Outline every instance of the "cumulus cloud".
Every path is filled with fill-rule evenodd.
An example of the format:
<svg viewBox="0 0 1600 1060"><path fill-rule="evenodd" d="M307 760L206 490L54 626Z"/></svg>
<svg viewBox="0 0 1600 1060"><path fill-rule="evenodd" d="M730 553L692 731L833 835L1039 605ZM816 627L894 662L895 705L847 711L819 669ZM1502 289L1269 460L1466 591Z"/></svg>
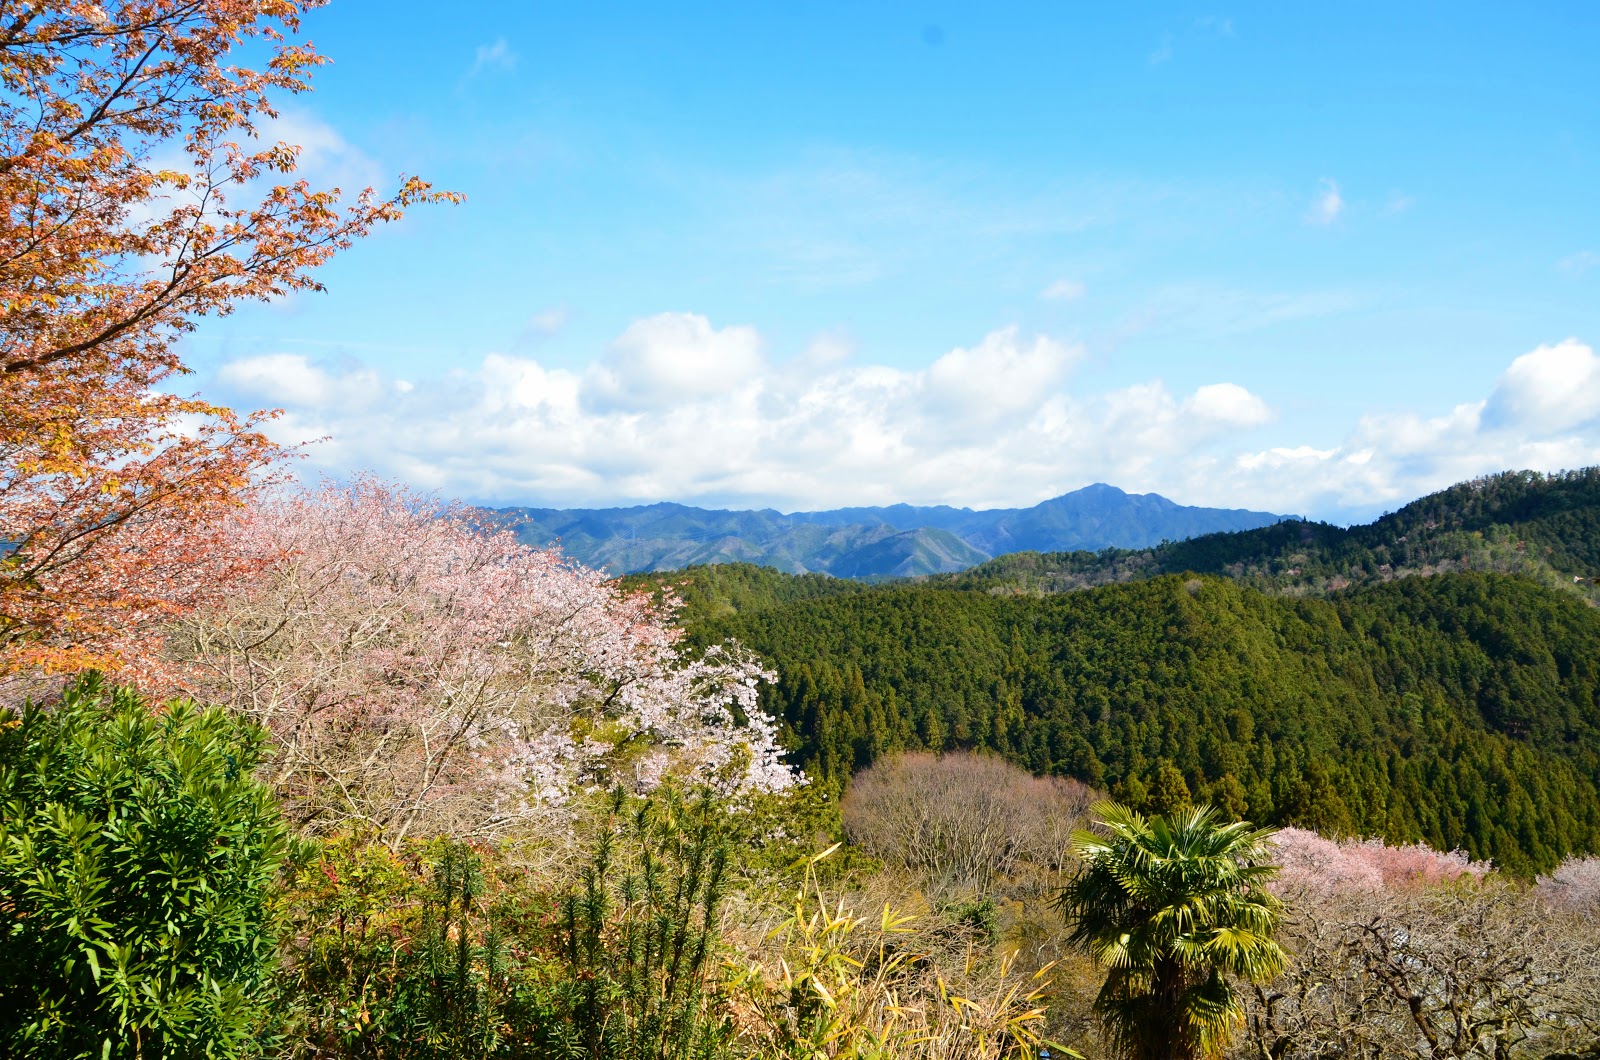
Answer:
<svg viewBox="0 0 1600 1060"><path fill-rule="evenodd" d="M1537 434L1559 433L1589 423L1600 414L1600 360L1590 348L1571 338L1556 345L1540 347L1515 359L1496 384L1483 413L1484 424L1489 427L1514 428Z"/></svg>
<svg viewBox="0 0 1600 1060"><path fill-rule="evenodd" d="M267 404L316 409L337 405L347 408L363 407L378 397L383 387L378 374L370 368L354 367L332 373L299 354L278 353L239 359L224 365L217 375L225 386L255 395Z"/></svg>
<svg viewBox="0 0 1600 1060"><path fill-rule="evenodd" d="M805 507L912 500L1001 505L1040 499L1096 479L1129 482L1134 474L1264 417L1265 404L1240 386L1221 383L1174 395L1159 380L1100 394L1073 394L1067 384L1084 351L1075 345L1008 327L942 353L921 370L855 363L837 336L824 336L793 360L773 361L754 328L717 325L697 314L667 313L635 321L590 366L568 370L524 356L492 353L472 369L403 389L363 366L324 367L293 353L232 361L218 377L242 403L284 405L288 414L273 427L284 442L329 436L309 458L334 473L367 466L420 485L478 499L553 504L609 504L666 499Z"/></svg>
<svg viewBox="0 0 1600 1060"><path fill-rule="evenodd" d="M600 408L650 408L676 404L692 398L712 398L737 389L763 366L762 340L754 328L737 326L715 329L705 316L689 313L663 313L634 322L614 342L606 356L596 363L589 375L586 395Z"/></svg>
<svg viewBox="0 0 1600 1060"><path fill-rule="evenodd" d="M1184 403L1185 409L1199 418L1228 426L1247 428L1261 425L1272 420L1272 413L1266 402L1243 387L1232 383L1202 385Z"/></svg>
<svg viewBox="0 0 1600 1060"><path fill-rule="evenodd" d="M1328 225L1337 220L1344 210L1345 204L1338 182L1330 178L1324 178L1320 183L1318 192L1314 197L1307 218L1308 223L1319 225Z"/></svg>
<svg viewBox="0 0 1600 1060"><path fill-rule="evenodd" d="M1364 516L1460 481L1502 470L1525 469L1548 472L1600 463L1600 360L1589 346L1571 339L1552 345L1543 345L1512 360L1481 401L1459 404L1441 413L1404 412L1363 415L1340 445L1320 448L1305 444L1241 452L1219 476L1230 490L1261 496L1271 489L1302 498L1302 508L1327 516Z"/></svg>
<svg viewBox="0 0 1600 1060"><path fill-rule="evenodd" d="M934 361L921 381L932 409L938 413L986 422L1039 406L1042 398L1055 390L1081 351L1041 335L1026 342L1020 340L1017 328L1013 327L991 333L974 348L955 348Z"/></svg>
<svg viewBox="0 0 1600 1060"><path fill-rule="evenodd" d="M1550 470L1600 463L1600 356L1575 339L1540 347L1513 359L1479 402L1360 416L1340 438L1309 437L1240 381L1216 381L1178 392L1159 379L1095 391L1074 383L1081 347L1005 327L911 369L864 362L839 336L822 336L794 358L771 358L753 327L716 325L696 313L665 313L634 322L588 367L560 368L527 356L492 353L475 366L432 380L391 380L363 364L322 365L288 352L233 361L218 377L242 403L283 405L288 413L272 427L281 441L330 438L310 451L310 462L336 474L365 467L450 494L488 502L586 506L673 500L719 506L769 505L787 510L905 501L983 506L1027 505L1097 480L1198 504L1241 506L1331 518L1364 517L1463 479L1511 467Z"/></svg>

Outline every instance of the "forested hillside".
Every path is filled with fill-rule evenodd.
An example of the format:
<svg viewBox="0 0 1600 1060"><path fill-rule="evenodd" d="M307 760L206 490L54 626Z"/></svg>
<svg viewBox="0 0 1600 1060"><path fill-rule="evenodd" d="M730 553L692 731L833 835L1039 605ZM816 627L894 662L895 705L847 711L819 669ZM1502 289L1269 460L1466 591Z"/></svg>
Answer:
<svg viewBox="0 0 1600 1060"><path fill-rule="evenodd" d="M825 784L840 785L854 769L893 749L991 748L1039 773L1069 775L1141 802L1181 775L1188 791L1258 820L1463 849L1517 871L1546 869L1570 851L1600 848L1600 610L1519 576L1460 573L1390 581L1320 599L1266 594L1218 577L1168 576L1090 591L1036 596L899 586L764 604L696 623L694 633L708 642L738 637L781 674L764 704L782 719L797 763Z"/></svg>
<svg viewBox="0 0 1600 1060"><path fill-rule="evenodd" d="M1552 475L1512 471L1465 483L1418 500L1369 524L1347 528L1324 523L1291 521L1239 532L1211 534L1143 549L1011 554L939 580L950 587L1010 591L1060 591L1184 572L1221 574L1266 591L1320 593L1417 574L1470 570L1516 573L1592 597L1591 580L1600 575L1600 467Z"/></svg>
<svg viewBox="0 0 1600 1060"><path fill-rule="evenodd" d="M770 568L747 563L728 563L694 567L687 570L633 574L618 580L626 590L644 590L657 594L668 590L682 602L682 616L688 622L697 623L803 600L862 592L868 587L861 582L818 573L789 575Z"/></svg>

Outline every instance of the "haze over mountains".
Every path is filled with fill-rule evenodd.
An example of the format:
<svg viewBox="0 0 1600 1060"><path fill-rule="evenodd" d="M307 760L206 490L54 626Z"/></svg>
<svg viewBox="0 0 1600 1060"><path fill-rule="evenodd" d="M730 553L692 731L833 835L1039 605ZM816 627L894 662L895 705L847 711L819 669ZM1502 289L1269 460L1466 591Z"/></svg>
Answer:
<svg viewBox="0 0 1600 1060"><path fill-rule="evenodd" d="M1028 508L982 510L901 504L785 514L770 509L737 511L711 510L670 503L611 509L502 508L494 510L524 543L540 547L558 544L581 563L616 574L666 570L704 564L748 562L795 574L818 572L846 578L871 580L961 571L1006 553L1141 548L1218 532L1245 530L1272 525L1291 517L1264 512L1184 506L1156 494L1130 494L1107 484L1095 484Z"/></svg>

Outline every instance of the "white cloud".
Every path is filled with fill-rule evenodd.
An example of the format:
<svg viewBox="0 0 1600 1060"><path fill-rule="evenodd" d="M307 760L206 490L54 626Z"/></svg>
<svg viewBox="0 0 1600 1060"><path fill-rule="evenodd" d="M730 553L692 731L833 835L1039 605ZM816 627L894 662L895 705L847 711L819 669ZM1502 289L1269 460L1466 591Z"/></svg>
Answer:
<svg viewBox="0 0 1600 1060"><path fill-rule="evenodd" d="M1562 432L1588 423L1600 415L1600 360L1589 347L1572 338L1553 346L1542 346L1515 359L1497 383L1484 409L1483 420L1490 427L1519 429L1539 436Z"/></svg>
<svg viewBox="0 0 1600 1060"><path fill-rule="evenodd" d="M1049 301L1058 301L1067 302L1079 300L1084 297L1087 292L1086 286L1080 281L1069 279L1061 279L1051 283L1040 294L1040 298Z"/></svg>
<svg viewBox="0 0 1600 1060"><path fill-rule="evenodd" d="M504 37L499 37L490 44L481 45L476 48L474 61L468 72L468 78L493 70L510 71L515 69L519 58Z"/></svg>
<svg viewBox="0 0 1600 1060"><path fill-rule="evenodd" d="M922 381L932 408L941 415L987 422L997 417L1036 407L1042 398L1055 390L1081 351L1040 335L1027 344L1019 341L1018 329L1011 327L991 333L972 349L955 348L933 362Z"/></svg>
<svg viewBox="0 0 1600 1060"><path fill-rule="evenodd" d="M381 392L382 384L377 373L369 368L359 367L333 373L311 363L301 354L277 353L246 358L230 362L219 369L218 378L226 386L253 394L268 404L318 409L335 404L350 407L365 406Z"/></svg>
<svg viewBox="0 0 1600 1060"><path fill-rule="evenodd" d="M1318 191L1314 197L1307 219L1308 223L1319 225L1329 225L1338 219L1345 207L1345 202L1341 194L1339 184L1331 178L1324 178L1320 183Z"/></svg>
<svg viewBox="0 0 1600 1060"><path fill-rule="evenodd" d="M642 319L629 326L590 372L585 395L603 407L653 408L689 399L711 397L735 390L763 366L761 337L750 327L713 328L708 319L698 314L669 312Z"/></svg>
<svg viewBox="0 0 1600 1060"><path fill-rule="evenodd" d="M1305 467L1329 461L1338 454L1339 449L1316 449L1306 444L1294 447L1274 447L1258 452L1240 454L1237 458L1238 465L1248 470L1256 470L1264 468L1279 469L1290 467Z"/></svg>
<svg viewBox="0 0 1600 1060"><path fill-rule="evenodd" d="M491 353L476 366L430 380L390 379L360 364L322 365L287 352L233 361L218 376L242 404L284 405L289 412L271 428L282 442L331 437L309 451L311 464L338 473L365 467L477 501L590 506L669 500L790 510L900 501L987 506L1029 504L1097 480L1198 504L1238 506L1327 517L1364 517L1464 479L1507 468L1550 470L1600 463L1600 356L1575 339L1540 347L1512 360L1482 398L1441 410L1390 411L1359 416L1342 438L1309 437L1293 417L1282 417L1242 382L1218 381L1175 392L1159 379L1096 391L1072 380L1083 350L1047 336L1002 328L913 370L863 362L836 336L824 336L796 358L770 360L752 327L718 327L697 314L667 313L635 321L589 367L561 368L524 356Z"/></svg>
<svg viewBox="0 0 1600 1060"><path fill-rule="evenodd" d="M1541 346L1514 359L1494 383L1483 401L1461 403L1438 415L1410 412L1362 415L1341 444L1332 447L1288 446L1239 453L1227 481L1244 496L1258 501L1274 495L1299 498L1302 509L1326 516L1366 516L1460 481L1503 470L1526 469L1546 472L1600 464L1600 360L1590 347L1571 339L1557 344Z"/></svg>
<svg viewBox="0 0 1600 1060"><path fill-rule="evenodd" d="M602 504L664 499L802 507L905 499L1000 505L1041 498L1098 479L1129 482L1134 474L1261 418L1265 405L1242 388L1225 383L1174 396L1159 380L1102 394L1072 395L1065 383L1084 351L1051 338L1005 328L943 354L920 371L851 362L838 339L826 336L801 358L771 363L751 327L717 327L699 314L667 313L634 322L590 367L566 371L526 357L492 353L474 369L406 388L357 365L332 370L290 353L231 362L219 377L244 402L283 404L290 410L273 428L284 442L331 435L330 443L312 448L311 460L332 472L367 467L466 497L558 504Z"/></svg>
<svg viewBox="0 0 1600 1060"><path fill-rule="evenodd" d="M1186 410L1203 419L1230 426L1246 428L1262 425L1273 418L1271 410L1264 401L1241 386L1231 383L1202 385L1184 402Z"/></svg>

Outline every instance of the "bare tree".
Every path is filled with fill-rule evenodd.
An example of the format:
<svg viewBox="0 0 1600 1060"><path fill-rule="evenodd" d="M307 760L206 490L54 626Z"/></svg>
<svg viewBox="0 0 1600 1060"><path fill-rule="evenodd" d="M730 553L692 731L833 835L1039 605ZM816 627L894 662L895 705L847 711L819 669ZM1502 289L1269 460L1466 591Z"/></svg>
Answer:
<svg viewBox="0 0 1600 1060"><path fill-rule="evenodd" d="M1295 916L1287 937L1296 963L1289 973L1272 984L1256 988L1249 1010L1249 1046L1234 1052L1267 1060L1346 1057L1499 1058L1513 1056L1600 1055L1600 932L1594 914L1551 904L1534 891L1492 877L1481 882L1368 890L1306 888L1287 898Z"/></svg>
<svg viewBox="0 0 1600 1060"><path fill-rule="evenodd" d="M1069 839L1097 794L1087 786L1071 779L1035 776L994 756L962 752L941 756L925 753L906 754L878 762L854 778L840 808L850 838L876 856L924 875L935 890L984 892L1003 878L1037 891L1058 888L1072 862Z"/></svg>

